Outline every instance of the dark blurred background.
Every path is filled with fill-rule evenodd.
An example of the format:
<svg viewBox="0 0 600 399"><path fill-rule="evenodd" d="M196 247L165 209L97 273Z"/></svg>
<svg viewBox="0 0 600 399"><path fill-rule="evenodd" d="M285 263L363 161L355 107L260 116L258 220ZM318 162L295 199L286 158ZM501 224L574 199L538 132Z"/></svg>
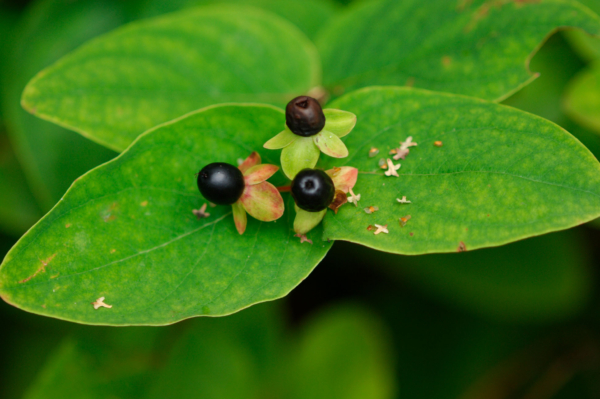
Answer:
<svg viewBox="0 0 600 399"><path fill-rule="evenodd" d="M600 398L600 283L597 271L600 260L600 223L595 221L579 227L499 247L458 254L429 255L412 257L385 254L339 241L310 276L284 300L255 306L227 318L188 320L169 327L136 327L114 328L77 325L26 313L0 301L0 398L143 398L148 397L255 398L482 398L493 399ZM32 116L20 109L19 100L23 87L34 74L86 40L133 20L215 1L190 0L160 1L74 0L0 1L0 253L2 257L30 226L54 205L75 178L117 154L80 136ZM503 103L550 119L574 134L598 157L600 150L600 136L576 124L565 115L561 106L566 84L590 62L573 49L578 39L571 31L553 34L531 61L530 68L542 76ZM351 1L343 0L329 4L331 13L339 12ZM246 0L259 6L269 1Z"/></svg>

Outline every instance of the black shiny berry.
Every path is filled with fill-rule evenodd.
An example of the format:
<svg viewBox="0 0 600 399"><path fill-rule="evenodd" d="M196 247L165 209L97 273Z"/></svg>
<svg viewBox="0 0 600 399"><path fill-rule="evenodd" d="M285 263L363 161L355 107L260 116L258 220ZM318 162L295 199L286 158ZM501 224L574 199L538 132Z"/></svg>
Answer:
<svg viewBox="0 0 600 399"><path fill-rule="evenodd" d="M333 181L324 171L316 169L307 169L300 170L293 180L291 186L291 193L298 207L309 212L318 212L328 207L333 201L335 193L335 187Z"/></svg>
<svg viewBox="0 0 600 399"><path fill-rule="evenodd" d="M301 96L295 98L288 103L286 107L286 123L289 128L294 134L306 137L314 135L320 132L325 125L325 117L321 107L317 100L311 97L305 96Z"/></svg>
<svg viewBox="0 0 600 399"><path fill-rule="evenodd" d="M202 195L209 201L216 204L227 205L235 203L241 196L245 187L244 178L242 172L234 166L226 163L218 162L207 165L199 171L197 181L198 187Z"/></svg>

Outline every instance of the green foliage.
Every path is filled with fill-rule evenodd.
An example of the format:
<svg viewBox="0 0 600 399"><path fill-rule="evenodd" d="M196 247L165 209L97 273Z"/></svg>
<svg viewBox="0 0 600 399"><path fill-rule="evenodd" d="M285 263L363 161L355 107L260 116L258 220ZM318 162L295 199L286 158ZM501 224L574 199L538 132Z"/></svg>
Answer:
<svg viewBox="0 0 600 399"><path fill-rule="evenodd" d="M309 234L316 245L302 244L292 236L293 204L289 196L286 204L287 214L276 222L262 223L250 218L246 232L242 237L236 232L229 205L209 208L210 218L197 220L191 212L206 203L199 194L194 173L206 164L217 161L235 162L257 149L280 128L284 112L269 106L224 105L212 107L159 127L143 136L129 149L116 159L84 175L71 188L60 203L21 240L5 258L0 275L0 293L5 301L32 312L84 323L117 325L132 324L162 325L199 315L226 315L258 302L275 299L285 295L309 274L332 244L316 240L322 234L320 227ZM90 303L103 296L113 308L94 310ZM277 164L276 153L261 150L264 163ZM278 172L272 182L284 182L285 178Z"/></svg>
<svg viewBox="0 0 600 399"><path fill-rule="evenodd" d="M590 65L575 76L569 84L565 93L564 102L565 112L580 124L594 131L600 133L600 63Z"/></svg>
<svg viewBox="0 0 600 399"><path fill-rule="evenodd" d="M40 218L42 214L36 203L34 198L29 189L21 168L9 143L4 133L0 131L0 191L3 195L0 195L0 230L12 235L20 236Z"/></svg>
<svg viewBox="0 0 600 399"><path fill-rule="evenodd" d="M600 18L573 0L554 0L539 2L468 0L453 1L441 0L429 1L426 6L420 1L376 0L355 3L349 10L333 20L319 35L317 42L323 61L324 85L335 93L345 92L371 85L409 85L429 89L469 95L491 100L503 99L536 78L527 71L527 58L550 33L560 27L577 27L594 34L600 34Z"/></svg>
<svg viewBox="0 0 600 399"><path fill-rule="evenodd" d="M382 265L392 274L400 278L405 276L429 293L461 308L467 309L489 319L508 321L546 322L550 320L559 320L578 314L589 299L591 288L589 265L589 254L582 242L582 235L571 230L532 238L503 246L459 254L444 255L434 254L415 257L400 257L389 254L377 255L378 263ZM376 256L370 251L362 255L365 261Z"/></svg>
<svg viewBox="0 0 600 399"><path fill-rule="evenodd" d="M33 114L70 128L110 148L120 151L124 149L142 132L156 125L207 105L229 102L262 102L280 105L318 84L320 71L316 49L300 31L288 22L258 9L239 7L216 6L200 8L131 24L87 44L36 76L24 90L22 104Z"/></svg>
<svg viewBox="0 0 600 399"><path fill-rule="evenodd" d="M64 397L91 398L117 397L122 398L248 398L276 397L287 398L321 398L330 389L334 397L388 399L395 389L392 367L385 351L390 349L389 338L379 319L369 315L359 308L348 305L327 310L311 321L298 338L286 339L272 308L263 305L226 319L205 319L186 322L184 332L149 329L112 330L90 334L80 333L64 342L56 351L28 393L25 399L38 399ZM332 366L320 374L318 369L308 368L311 360L318 360L322 366ZM316 345L326 347L326 351L315 351Z"/></svg>
<svg viewBox="0 0 600 399"><path fill-rule="evenodd" d="M575 226L599 216L600 194L600 166L592 154L567 132L552 123L530 114L492 103L460 96L407 89L382 87L361 90L339 99L331 106L355 113L358 119L356 129L343 139L351 154L344 163L358 168L360 172L354 191L361 194L360 206L345 205L336 216L330 213L325 218L325 239L350 241L388 252L404 254L421 254L431 252L454 252L504 244L515 240ZM370 147L379 148L383 157L411 135L419 145L412 148L398 172L400 178L385 176L376 159L368 156ZM374 235L367 227L374 224L388 225L389 234ZM368 215L362 207L379 206L379 211ZM405 227L401 227L399 217L412 216ZM406 195L411 204L399 204L396 199ZM333 166L333 162L323 159L325 169ZM433 146L437 140L444 142L442 147Z"/></svg>
<svg viewBox="0 0 600 399"><path fill-rule="evenodd" d="M141 0L139 6L139 15L143 18L152 17L166 13L197 6L215 4L226 4L249 5L267 10L276 14L286 19L302 30L308 37L313 38L335 13L338 8L332 0L288 0L284 1L278 0L172 0L168 1L158 0Z"/></svg>
<svg viewBox="0 0 600 399"><path fill-rule="evenodd" d="M580 31L570 31L567 36L574 48L582 57L590 61L600 59L600 39L597 35L593 36ZM595 13L600 13L600 0L579 0L579 2L590 8Z"/></svg>
<svg viewBox="0 0 600 399"><path fill-rule="evenodd" d="M72 132L36 118L23 110L20 105L20 97L27 82L40 70L92 37L118 26L124 19L119 1L103 4L94 0L86 0L73 3L69 0L46 0L37 3L24 15L8 37L13 40L8 45L10 51L5 60L5 68L2 72L2 84L0 88L3 98L2 104L8 132L32 190L43 210L48 210L59 200L74 179L93 167L112 158L116 154L99 146Z"/></svg>

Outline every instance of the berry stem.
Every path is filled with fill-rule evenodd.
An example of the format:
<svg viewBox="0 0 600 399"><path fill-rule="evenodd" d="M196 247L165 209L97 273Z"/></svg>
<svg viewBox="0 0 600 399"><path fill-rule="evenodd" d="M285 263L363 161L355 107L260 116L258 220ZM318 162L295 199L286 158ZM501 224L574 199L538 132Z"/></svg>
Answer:
<svg viewBox="0 0 600 399"><path fill-rule="evenodd" d="M288 186L283 186L277 187L278 191L281 192L290 192L291 190L291 185L286 185Z"/></svg>

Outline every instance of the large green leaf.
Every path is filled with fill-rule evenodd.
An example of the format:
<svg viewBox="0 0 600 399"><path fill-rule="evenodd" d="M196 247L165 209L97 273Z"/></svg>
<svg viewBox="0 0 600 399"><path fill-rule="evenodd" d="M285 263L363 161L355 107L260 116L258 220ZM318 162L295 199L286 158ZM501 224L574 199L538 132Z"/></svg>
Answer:
<svg viewBox="0 0 600 399"><path fill-rule="evenodd" d="M560 27L570 26L581 28L591 33L600 33L600 18L576 2L569 0L547 0L542 2L492 1L481 0L467 1L436 0L427 2L426 6L419 0L381 0L366 2L359 2L325 28L317 41L323 60L324 83L334 94L372 85L413 85L423 88L470 95L492 100L502 99L535 78L527 70L527 60L548 34Z"/></svg>
<svg viewBox="0 0 600 399"><path fill-rule="evenodd" d="M325 219L325 239L340 239L358 243L383 251L405 254L418 254L434 252L451 252L505 244L512 241L574 226L600 216L600 164L588 150L563 129L544 119L507 107L472 98L405 88L375 87L358 91L341 98L330 106L356 113L358 120L355 130L343 139L351 154L342 164L359 168L360 173L354 192L362 196L358 207L344 205L335 217L330 211ZM411 135L418 144L401 164L398 177L387 177L379 167L377 159L368 157L370 147L378 147L384 156ZM389 233L375 234L366 228L373 224L388 225ZM323 160L323 167L340 166L340 160ZM379 211L368 214L361 209L367 206L379 206ZM400 204L395 200L405 195L411 204ZM401 227L399 218L411 215L405 227ZM434 146L434 141L443 141L443 147Z"/></svg>
<svg viewBox="0 0 600 399"><path fill-rule="evenodd" d="M23 89L29 80L38 72L77 46L97 35L120 25L124 20L122 9L123 2L116 0L83 0L75 2L68 0L42 0L34 3L25 13L22 19L6 40L10 42L11 51L5 59L6 68L3 72L1 87L6 124L10 138L34 195L44 210L49 210L61 197L74 180L82 174L117 155L77 134L35 117L23 110L20 105L20 100Z"/></svg>
<svg viewBox="0 0 600 399"><path fill-rule="evenodd" d="M600 133L600 63L596 63L584 69L573 78L569 84L564 95L563 105L566 113L580 124L599 133Z"/></svg>
<svg viewBox="0 0 600 399"><path fill-rule="evenodd" d="M332 0L288 0L284 1L278 0L171 0L167 2L160 0L142 0L140 6L140 13L141 17L150 17L195 6L211 4L227 3L256 6L277 14L291 22L303 31L310 38L314 37L321 28L326 25L327 21L333 16L338 6Z"/></svg>
<svg viewBox="0 0 600 399"><path fill-rule="evenodd" d="M201 107L217 103L253 101L283 105L293 96L306 91L319 83L320 67L316 50L307 38L294 26L277 16L258 9L230 5L202 7L144 21L133 23L89 43L38 74L24 90L22 105L35 115L72 129L114 150L122 150L145 130Z"/></svg>
<svg viewBox="0 0 600 399"><path fill-rule="evenodd" d="M317 240L323 231L319 228L310 233L315 245L303 244L293 237L293 204L289 196L286 204L287 214L276 222L261 223L251 218L243 237L236 232L229 205L208 208L211 217L197 220L191 211L205 204L197 189L194 173L209 162L222 161L233 163L259 149L265 163L277 164L278 154L261 150L262 144L281 128L284 112L273 107L261 105L226 105L209 108L159 127L143 136L118 158L88 173L76 181L59 204L22 238L6 257L0 269L0 294L8 302L28 311L82 323L119 325L130 324L161 325L200 315L225 315L257 303L282 297L303 280L324 256L332 244ZM95 310L90 303L101 297L113 308ZM273 183L285 183L284 175L278 171Z"/></svg>

